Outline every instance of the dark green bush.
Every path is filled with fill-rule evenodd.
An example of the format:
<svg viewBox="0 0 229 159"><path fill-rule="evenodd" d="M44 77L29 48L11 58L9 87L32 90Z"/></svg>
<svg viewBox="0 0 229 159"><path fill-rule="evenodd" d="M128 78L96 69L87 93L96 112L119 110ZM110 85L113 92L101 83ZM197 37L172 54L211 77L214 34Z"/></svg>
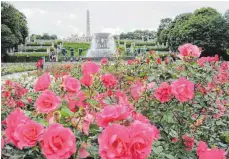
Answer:
<svg viewBox="0 0 229 159"><path fill-rule="evenodd" d="M29 57L25 56L8 56L7 58L7 62L17 62L15 63L20 62L36 62L42 58L43 57L33 56L27 56ZM48 61L49 59L49 57L47 56L45 56L45 61Z"/></svg>

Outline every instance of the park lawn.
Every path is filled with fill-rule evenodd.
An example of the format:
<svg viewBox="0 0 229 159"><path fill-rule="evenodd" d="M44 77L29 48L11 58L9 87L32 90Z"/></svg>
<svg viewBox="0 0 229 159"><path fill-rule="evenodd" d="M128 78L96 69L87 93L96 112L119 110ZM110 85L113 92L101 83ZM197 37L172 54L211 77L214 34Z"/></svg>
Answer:
<svg viewBox="0 0 229 159"><path fill-rule="evenodd" d="M73 48L75 53L74 52L74 56L79 56L78 51L79 48L82 48L83 51L81 56L85 56L87 52L87 51L90 47L90 43L85 43L87 42L81 43L75 43L71 42L67 42L63 44L63 48L67 49L67 56L70 56L70 49Z"/></svg>

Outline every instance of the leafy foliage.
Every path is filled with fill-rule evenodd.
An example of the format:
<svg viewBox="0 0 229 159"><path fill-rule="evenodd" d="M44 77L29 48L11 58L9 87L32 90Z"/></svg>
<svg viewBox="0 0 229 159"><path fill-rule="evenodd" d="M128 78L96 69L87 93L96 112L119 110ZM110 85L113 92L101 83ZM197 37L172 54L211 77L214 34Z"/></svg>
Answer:
<svg viewBox="0 0 229 159"><path fill-rule="evenodd" d="M2 55L3 57L6 53L6 49L8 48L17 47L17 45L25 42L25 39L28 35L28 30L26 18L24 14L19 11L10 4L6 2L1 2L1 36L2 44L1 42L2 51Z"/></svg>

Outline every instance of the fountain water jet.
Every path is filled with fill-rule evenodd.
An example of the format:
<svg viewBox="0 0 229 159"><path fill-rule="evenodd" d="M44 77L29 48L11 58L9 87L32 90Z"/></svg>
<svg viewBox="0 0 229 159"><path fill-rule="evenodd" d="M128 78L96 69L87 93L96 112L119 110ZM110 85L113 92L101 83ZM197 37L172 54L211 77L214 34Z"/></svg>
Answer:
<svg viewBox="0 0 229 159"><path fill-rule="evenodd" d="M114 54L116 49L115 42L113 36L109 33L95 33L93 37L92 38L91 46L87 53L86 57L111 57L113 53Z"/></svg>

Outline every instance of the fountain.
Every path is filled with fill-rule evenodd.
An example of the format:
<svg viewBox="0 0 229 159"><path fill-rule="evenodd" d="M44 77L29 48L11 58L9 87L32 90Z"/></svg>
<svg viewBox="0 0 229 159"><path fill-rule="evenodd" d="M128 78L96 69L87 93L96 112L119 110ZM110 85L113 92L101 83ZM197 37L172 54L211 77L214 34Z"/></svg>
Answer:
<svg viewBox="0 0 229 159"><path fill-rule="evenodd" d="M95 33L92 38L91 46L87 53L86 57L111 57L113 53L114 54L116 49L115 44L115 42L113 36L109 33Z"/></svg>

